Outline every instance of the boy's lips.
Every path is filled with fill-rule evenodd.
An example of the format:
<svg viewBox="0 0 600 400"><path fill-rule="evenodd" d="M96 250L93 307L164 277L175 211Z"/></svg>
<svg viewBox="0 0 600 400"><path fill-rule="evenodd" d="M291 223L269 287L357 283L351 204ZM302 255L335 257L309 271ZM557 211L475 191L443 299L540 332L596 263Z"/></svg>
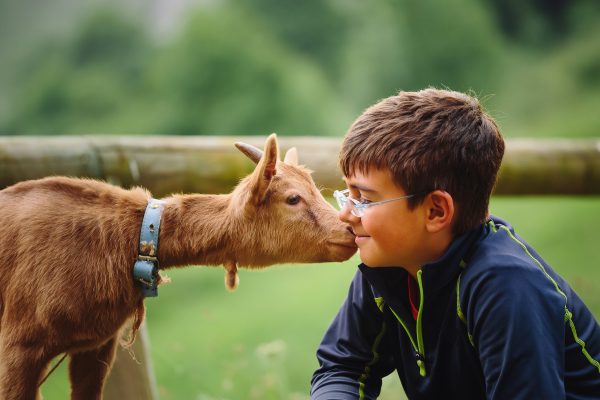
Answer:
<svg viewBox="0 0 600 400"><path fill-rule="evenodd" d="M366 235L357 234L355 237L355 243L358 245L366 240L370 238L370 236Z"/></svg>
<svg viewBox="0 0 600 400"><path fill-rule="evenodd" d="M352 232L355 236L355 242L357 245L361 242L369 238L370 238L370 236L363 233L357 232L356 229L352 228Z"/></svg>

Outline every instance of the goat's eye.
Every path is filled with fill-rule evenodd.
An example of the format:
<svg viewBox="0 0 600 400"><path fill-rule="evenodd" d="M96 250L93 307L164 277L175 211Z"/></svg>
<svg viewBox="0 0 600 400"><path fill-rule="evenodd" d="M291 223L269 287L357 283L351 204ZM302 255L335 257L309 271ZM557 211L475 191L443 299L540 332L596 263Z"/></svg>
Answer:
<svg viewBox="0 0 600 400"><path fill-rule="evenodd" d="M290 205L295 205L299 203L301 199L302 198L298 195L292 195L288 197L287 196L286 203Z"/></svg>

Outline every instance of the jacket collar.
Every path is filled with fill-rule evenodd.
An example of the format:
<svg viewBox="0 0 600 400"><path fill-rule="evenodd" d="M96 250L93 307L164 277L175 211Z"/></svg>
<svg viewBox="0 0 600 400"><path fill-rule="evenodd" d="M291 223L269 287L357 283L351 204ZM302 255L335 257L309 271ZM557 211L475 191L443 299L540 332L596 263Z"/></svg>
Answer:
<svg viewBox="0 0 600 400"><path fill-rule="evenodd" d="M422 268L422 277L424 286L428 288L428 291L435 290L444 287L450 283L454 283L458 276L468 264L472 255L476 248L476 243L484 236L487 229L487 224L482 224L477 228L467 232L455 238L441 258L431 263L425 264Z"/></svg>

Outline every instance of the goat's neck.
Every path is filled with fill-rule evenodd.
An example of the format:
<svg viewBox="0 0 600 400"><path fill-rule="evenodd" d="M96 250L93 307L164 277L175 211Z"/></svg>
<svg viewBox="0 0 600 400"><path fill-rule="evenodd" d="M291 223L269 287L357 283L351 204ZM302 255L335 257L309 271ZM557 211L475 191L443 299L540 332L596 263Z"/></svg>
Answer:
<svg viewBox="0 0 600 400"><path fill-rule="evenodd" d="M165 199L166 203L163 213L160 230L158 256L161 269L191 265L217 265L223 263L225 259L231 258L227 250L231 248L229 234L232 221L230 208L231 202L231 195L177 195Z"/></svg>

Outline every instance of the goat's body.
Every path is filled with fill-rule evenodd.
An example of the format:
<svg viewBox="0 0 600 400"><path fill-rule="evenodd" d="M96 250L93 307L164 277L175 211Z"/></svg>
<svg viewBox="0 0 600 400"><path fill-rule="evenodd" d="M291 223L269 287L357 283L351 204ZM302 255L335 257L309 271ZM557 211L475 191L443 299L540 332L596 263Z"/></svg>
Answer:
<svg viewBox="0 0 600 400"><path fill-rule="evenodd" d="M140 227L150 194L142 189L125 190L99 181L56 177L21 183L0 191L0 204L4 211L0 217L0 399L18 398L27 387L36 387L43 371L51 359L62 353L85 355L87 351L92 353L85 369L107 369L112 360L120 329L130 317L143 315L143 299L132 278L132 268L138 253ZM220 264L228 255L226 249L230 249L223 232L228 232L227 208L229 195L181 195L168 198L164 213L158 257L163 261L161 268L201 263L208 265ZM82 389L80 398L89 400L93 390ZM188 229L179 229L189 225L202 235L191 235ZM106 358L97 359L100 349ZM72 365L71 375L78 373ZM77 383L73 382L75 394Z"/></svg>
<svg viewBox="0 0 600 400"><path fill-rule="evenodd" d="M0 216L0 398L9 399L28 389L28 393L35 393L42 373L49 361L60 353L85 353L111 341L115 343L119 329L141 304L141 294L136 290L131 277L131 269L137 254L140 223L150 194L140 189L128 191L97 181L62 178L47 178L42 180L25 182L0 191L0 203L3 211ZM30 360L32 365L23 365L25 359ZM30 376L19 378L18 374Z"/></svg>

